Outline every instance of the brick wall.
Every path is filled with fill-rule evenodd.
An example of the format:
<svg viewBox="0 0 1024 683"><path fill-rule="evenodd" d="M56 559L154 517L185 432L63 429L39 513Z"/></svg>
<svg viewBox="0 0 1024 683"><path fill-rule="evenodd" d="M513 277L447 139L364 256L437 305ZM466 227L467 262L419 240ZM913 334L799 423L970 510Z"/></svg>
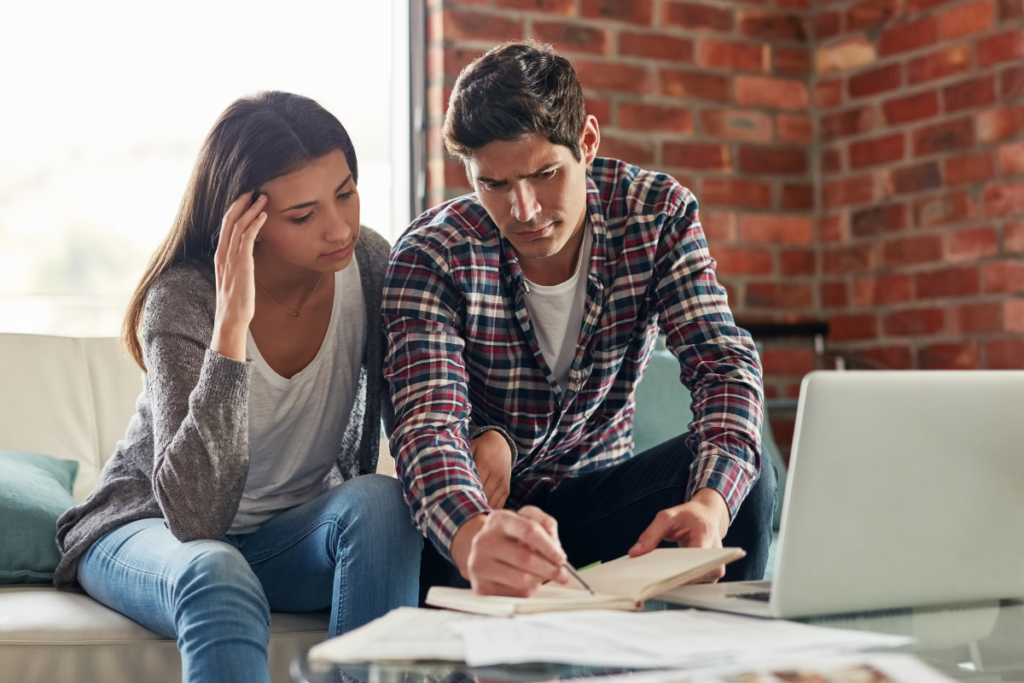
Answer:
<svg viewBox="0 0 1024 683"><path fill-rule="evenodd" d="M823 313L830 319L832 343L864 353L896 368L1024 368L1024 293L1024 29L1024 0L872 0L829 3L813 16L816 60L815 97L821 168L819 233L821 246L821 300Z"/></svg>

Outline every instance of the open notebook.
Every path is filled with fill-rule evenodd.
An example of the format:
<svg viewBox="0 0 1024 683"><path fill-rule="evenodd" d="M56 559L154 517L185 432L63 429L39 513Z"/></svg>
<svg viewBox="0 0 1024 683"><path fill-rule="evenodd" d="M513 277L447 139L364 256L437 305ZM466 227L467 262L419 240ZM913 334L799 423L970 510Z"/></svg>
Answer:
<svg viewBox="0 0 1024 683"><path fill-rule="evenodd" d="M428 605L466 612L498 616L556 611L603 609L634 611L641 609L644 601L679 586L697 580L715 567L742 558L746 552L738 548L703 549L697 548L660 548L637 558L625 556L607 563L581 570L580 574L595 593L590 594L575 582L565 585L550 583L543 585L530 598L519 598L477 595L472 590L435 586L430 588L426 600Z"/></svg>

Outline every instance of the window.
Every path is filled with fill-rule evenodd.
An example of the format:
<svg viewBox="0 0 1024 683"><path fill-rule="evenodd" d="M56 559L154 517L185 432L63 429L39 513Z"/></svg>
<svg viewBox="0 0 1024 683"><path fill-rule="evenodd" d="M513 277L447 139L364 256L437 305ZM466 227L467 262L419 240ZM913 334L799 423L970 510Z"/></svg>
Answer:
<svg viewBox="0 0 1024 683"><path fill-rule="evenodd" d="M403 48L408 10L407 3L359 0L291 0L286 3L256 0L245 3L184 0L173 3L139 3L128 0L58 1L43 3L6 3L0 14L7 31L0 45L0 89L5 95L0 121L0 331L91 336L117 335L127 300L154 249L170 226L202 140L222 110L238 96L266 89L286 90L313 97L339 118L352 136L360 162L361 221L392 239L408 220L408 120L402 87L394 87L393 61L406 68L399 75L407 89L407 65L392 56L392 42Z"/></svg>

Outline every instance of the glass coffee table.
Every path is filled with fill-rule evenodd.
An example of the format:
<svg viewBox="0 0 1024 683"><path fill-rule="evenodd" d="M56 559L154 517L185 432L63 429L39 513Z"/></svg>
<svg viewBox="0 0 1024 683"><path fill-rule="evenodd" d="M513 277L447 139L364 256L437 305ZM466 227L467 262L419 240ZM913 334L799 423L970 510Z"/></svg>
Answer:
<svg viewBox="0 0 1024 683"><path fill-rule="evenodd" d="M1024 682L1024 601L1004 601L951 607L943 609L920 609L808 619L803 621L809 624L913 636L915 644L896 650L915 654L936 669L955 679L977 683ZM292 662L291 672L294 683L529 683L625 672L626 670L546 664L474 668L451 662L422 662L403 664L336 665L329 667L311 665L303 656ZM648 607L670 608L663 603L652 605Z"/></svg>

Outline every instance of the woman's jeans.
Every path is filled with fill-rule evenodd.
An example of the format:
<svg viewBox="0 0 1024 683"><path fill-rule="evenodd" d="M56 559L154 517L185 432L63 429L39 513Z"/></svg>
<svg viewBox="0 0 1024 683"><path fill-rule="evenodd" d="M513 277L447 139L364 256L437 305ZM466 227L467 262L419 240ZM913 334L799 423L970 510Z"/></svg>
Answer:
<svg viewBox="0 0 1024 683"><path fill-rule="evenodd" d="M185 682L220 683L231 681L269 683L268 654L270 611L305 612L331 608L330 637L352 630L400 606L416 606L422 536L413 525L398 480L379 475L364 475L350 480L307 503L278 515L253 534L228 535L219 541L203 540L182 543L173 537L161 518L143 519L108 532L91 547L81 561L77 577L89 596L164 636L177 639Z"/></svg>

